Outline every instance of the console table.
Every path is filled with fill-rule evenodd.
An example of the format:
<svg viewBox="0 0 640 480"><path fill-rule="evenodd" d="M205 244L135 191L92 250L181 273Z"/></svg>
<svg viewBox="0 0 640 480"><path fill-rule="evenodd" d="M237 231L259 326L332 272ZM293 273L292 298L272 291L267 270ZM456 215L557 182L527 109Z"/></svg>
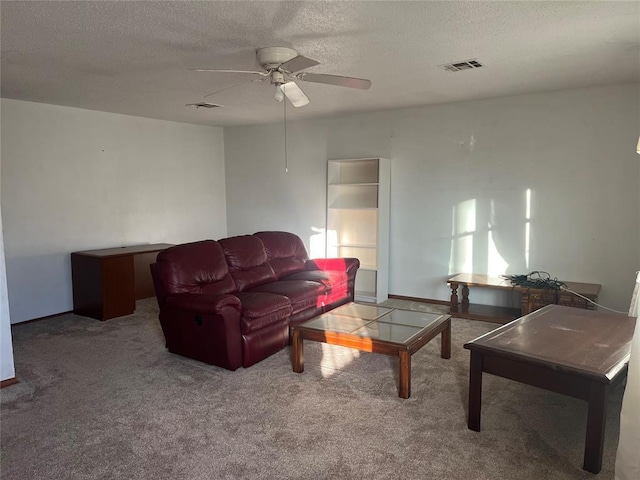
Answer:
<svg viewBox="0 0 640 480"><path fill-rule="evenodd" d="M478 274L465 274L457 275L447 280L452 292L450 302L450 312L454 317L501 323L508 322L539 309L547 305L555 304L593 310L595 306L583 298L562 290L530 288L512 285L510 281L501 277ZM469 287L491 288L521 293L520 305L514 308L474 304L469 303ZM595 302L602 285L576 282L564 282L569 289ZM458 289L461 289L462 298L459 302Z"/></svg>
<svg viewBox="0 0 640 480"><path fill-rule="evenodd" d="M135 312L135 300L155 296L149 265L155 261L157 253L173 245L170 244L151 244L134 246L75 252L71 253L72 274L74 313L100 320L104 320L130 314Z"/></svg>

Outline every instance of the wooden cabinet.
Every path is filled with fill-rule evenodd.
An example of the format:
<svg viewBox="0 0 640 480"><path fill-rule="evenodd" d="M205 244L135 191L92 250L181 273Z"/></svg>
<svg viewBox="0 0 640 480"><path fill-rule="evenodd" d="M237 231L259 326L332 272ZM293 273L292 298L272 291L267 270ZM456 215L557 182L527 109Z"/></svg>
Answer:
<svg viewBox="0 0 640 480"><path fill-rule="evenodd" d="M154 244L77 252L71 253L74 313L93 318L104 320L134 313L136 300L155 296L149 265L155 261L158 252L173 245L167 244Z"/></svg>
<svg viewBox="0 0 640 480"><path fill-rule="evenodd" d="M327 257L357 257L360 261L361 265L356 277L355 300L366 302L384 302L388 297L389 255L390 169L389 159L379 158L328 160L326 248Z"/></svg>
<svg viewBox="0 0 640 480"><path fill-rule="evenodd" d="M593 284L574 282L566 282L567 288L580 294L581 297L566 291L549 289L523 289L521 301L521 316L535 311L547 305L554 304L584 309L595 310L596 308L593 302L597 302L598 294L601 286L597 284ZM587 299L591 300L590 303Z"/></svg>

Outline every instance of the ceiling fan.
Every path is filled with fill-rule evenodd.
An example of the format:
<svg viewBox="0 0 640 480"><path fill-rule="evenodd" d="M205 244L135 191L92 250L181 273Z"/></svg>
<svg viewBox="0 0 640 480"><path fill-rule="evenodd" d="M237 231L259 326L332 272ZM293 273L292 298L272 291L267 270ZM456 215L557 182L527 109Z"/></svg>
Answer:
<svg viewBox="0 0 640 480"><path fill-rule="evenodd" d="M232 70L222 69L190 69L194 71L258 75L260 78L252 81L263 81L270 78L270 84L275 85L275 99L280 103L286 96L295 108L309 104L309 99L297 84L296 80L300 81L318 83L360 89L369 89L372 81L366 79L324 74L301 72L303 70L319 64L318 61L299 55L295 50L285 47L267 47L256 50L256 57L259 64L263 67L263 71ZM217 91L204 96L208 97L229 89L242 85L241 83Z"/></svg>

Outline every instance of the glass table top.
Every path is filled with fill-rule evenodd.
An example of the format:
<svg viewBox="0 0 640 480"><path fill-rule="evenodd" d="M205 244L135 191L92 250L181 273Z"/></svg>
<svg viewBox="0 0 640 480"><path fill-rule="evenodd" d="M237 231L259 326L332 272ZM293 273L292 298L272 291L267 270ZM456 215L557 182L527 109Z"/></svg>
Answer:
<svg viewBox="0 0 640 480"><path fill-rule="evenodd" d="M368 305L352 303L349 303L332 310L331 314L341 315L363 319L374 320L385 314L391 312L393 308L379 307L375 305Z"/></svg>
<svg viewBox="0 0 640 480"><path fill-rule="evenodd" d="M451 316L445 315L395 309L359 304L348 304L301 324L306 329L329 332L342 333L359 337L375 339L400 344L407 344L414 337L430 327L443 322ZM361 318L356 314L361 313Z"/></svg>

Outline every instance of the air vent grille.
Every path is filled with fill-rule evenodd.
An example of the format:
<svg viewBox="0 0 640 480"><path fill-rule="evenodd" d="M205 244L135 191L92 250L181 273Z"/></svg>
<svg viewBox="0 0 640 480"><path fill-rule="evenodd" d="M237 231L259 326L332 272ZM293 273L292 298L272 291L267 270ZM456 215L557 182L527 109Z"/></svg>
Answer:
<svg viewBox="0 0 640 480"><path fill-rule="evenodd" d="M193 106L197 108L210 108L208 109L222 107L222 105L215 104L206 102L198 102L200 103L196 103L186 104L186 106Z"/></svg>
<svg viewBox="0 0 640 480"><path fill-rule="evenodd" d="M480 62L475 59L471 59L442 65L439 65L439 67L445 70L452 72L456 72L466 70L476 69L484 66Z"/></svg>

